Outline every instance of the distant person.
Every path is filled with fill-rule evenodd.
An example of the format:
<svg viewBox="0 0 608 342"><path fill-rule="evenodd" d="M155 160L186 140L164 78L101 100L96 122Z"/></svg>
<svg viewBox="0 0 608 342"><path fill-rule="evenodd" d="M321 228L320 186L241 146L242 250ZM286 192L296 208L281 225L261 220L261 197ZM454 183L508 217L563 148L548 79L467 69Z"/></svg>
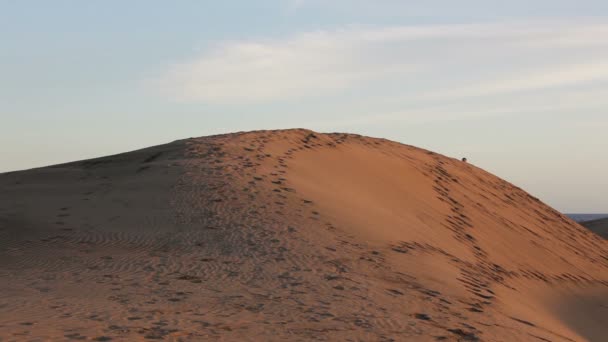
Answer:
<svg viewBox="0 0 608 342"><path fill-rule="evenodd" d="M464 157L461 159L463 160L461 161L466 163L467 162L467 158L465 157Z"/></svg>

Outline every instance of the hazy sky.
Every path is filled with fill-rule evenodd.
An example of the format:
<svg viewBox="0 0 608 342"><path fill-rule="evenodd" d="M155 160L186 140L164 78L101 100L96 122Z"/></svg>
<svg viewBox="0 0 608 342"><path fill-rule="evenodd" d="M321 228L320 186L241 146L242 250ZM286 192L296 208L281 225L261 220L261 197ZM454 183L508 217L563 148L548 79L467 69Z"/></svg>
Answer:
<svg viewBox="0 0 608 342"><path fill-rule="evenodd" d="M9 171L116 153L188 137L243 130L301 127L322 131L343 131L388 138L459 158L465 156L475 164L526 189L554 207L565 212L608 212L608 1L560 0L442 0L386 0L126 1L0 0L0 172Z"/></svg>

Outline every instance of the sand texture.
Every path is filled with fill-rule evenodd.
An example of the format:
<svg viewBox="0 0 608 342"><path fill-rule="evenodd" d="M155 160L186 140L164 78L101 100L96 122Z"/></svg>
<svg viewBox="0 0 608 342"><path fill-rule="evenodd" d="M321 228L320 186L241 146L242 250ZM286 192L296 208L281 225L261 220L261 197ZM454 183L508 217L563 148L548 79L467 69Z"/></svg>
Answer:
<svg viewBox="0 0 608 342"><path fill-rule="evenodd" d="M189 139L113 156L0 175L0 341L78 340L109 341L313 341L608 341L608 242L511 184L469 164L428 151L390 141L346 134L319 134L304 129L239 133Z"/></svg>

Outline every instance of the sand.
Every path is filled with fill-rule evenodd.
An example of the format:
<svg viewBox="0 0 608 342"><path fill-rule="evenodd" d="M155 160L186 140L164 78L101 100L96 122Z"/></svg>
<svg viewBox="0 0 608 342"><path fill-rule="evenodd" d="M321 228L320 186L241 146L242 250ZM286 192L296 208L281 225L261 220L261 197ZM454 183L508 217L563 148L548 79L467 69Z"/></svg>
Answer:
<svg viewBox="0 0 608 342"><path fill-rule="evenodd" d="M320 134L305 129L239 133L190 139L114 156L0 175L0 341L61 340L133 341L158 339L172 341L313 341L600 341L608 335L608 242L513 185L469 164L421 149L385 140L345 134Z"/></svg>

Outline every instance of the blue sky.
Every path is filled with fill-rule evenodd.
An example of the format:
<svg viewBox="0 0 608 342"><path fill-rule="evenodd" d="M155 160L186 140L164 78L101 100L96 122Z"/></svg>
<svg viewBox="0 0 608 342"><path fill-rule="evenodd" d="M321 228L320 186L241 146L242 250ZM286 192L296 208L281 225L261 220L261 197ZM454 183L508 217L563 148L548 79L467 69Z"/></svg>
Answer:
<svg viewBox="0 0 608 342"><path fill-rule="evenodd" d="M183 138L242 130L301 127L324 131L344 131L384 137L456 157L467 156L472 162L518 185L564 212L608 212L608 112L608 1L463 1L301 0L249 1L0 1L0 172L9 171L121 152Z"/></svg>

